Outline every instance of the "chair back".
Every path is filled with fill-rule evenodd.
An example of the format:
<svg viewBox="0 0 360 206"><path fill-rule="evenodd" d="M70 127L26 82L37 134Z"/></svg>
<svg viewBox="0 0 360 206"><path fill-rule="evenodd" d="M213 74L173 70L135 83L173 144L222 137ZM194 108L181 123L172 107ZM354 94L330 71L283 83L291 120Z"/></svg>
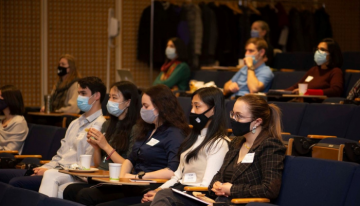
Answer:
<svg viewBox="0 0 360 206"><path fill-rule="evenodd" d="M360 202L360 181L360 166L358 166L355 171L349 188L348 191L345 203L344 202L344 206L358 206Z"/></svg>
<svg viewBox="0 0 360 206"><path fill-rule="evenodd" d="M271 89L285 89L290 87L297 83L305 74L307 72L303 71L295 71L293 72L274 72L274 80L273 78Z"/></svg>
<svg viewBox="0 0 360 206"><path fill-rule="evenodd" d="M346 162L326 160L314 158L286 156L284 164L284 169L282 179L282 184L279 196L275 202L278 205L305 206L303 205L312 206L324 205L331 206L338 206L343 204L347 196L349 186L352 182L353 175L358 166L357 164Z"/></svg>
<svg viewBox="0 0 360 206"><path fill-rule="evenodd" d="M347 129L353 114L356 106L352 105L340 105L320 104L314 103L308 105L305 111L298 134L302 136L306 136L310 134L319 135L330 135L340 137L345 137Z"/></svg>
<svg viewBox="0 0 360 206"><path fill-rule="evenodd" d="M288 132L292 134L298 134L303 117L306 109L309 104L307 103L287 102L270 102L273 103L279 107L282 113L282 120L283 130L284 132Z"/></svg>
<svg viewBox="0 0 360 206"><path fill-rule="evenodd" d="M181 96L177 98L179 103L185 114L186 118L187 122L188 121L191 110L191 97L181 97Z"/></svg>
<svg viewBox="0 0 360 206"><path fill-rule="evenodd" d="M345 138L353 140L358 142L360 139L359 127L360 119L360 106L356 106L356 107L354 110L352 118L351 118L349 123L348 121L348 128L346 133Z"/></svg>
<svg viewBox="0 0 360 206"><path fill-rule="evenodd" d="M53 140L50 148L47 155L44 157L43 155L43 159L46 160L51 160L54 155L56 155L57 151L61 146L61 140L65 137L66 131L68 129L64 128L58 128L58 129L55 134L53 138Z"/></svg>

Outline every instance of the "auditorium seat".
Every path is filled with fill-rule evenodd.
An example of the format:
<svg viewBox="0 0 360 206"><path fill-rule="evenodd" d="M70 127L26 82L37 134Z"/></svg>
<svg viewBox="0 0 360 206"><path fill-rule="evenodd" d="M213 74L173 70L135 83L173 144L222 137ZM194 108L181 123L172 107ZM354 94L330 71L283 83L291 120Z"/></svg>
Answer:
<svg viewBox="0 0 360 206"><path fill-rule="evenodd" d="M188 121L191 110L191 97L183 97L181 96L177 98L179 103L185 114L186 118L187 122Z"/></svg>
<svg viewBox="0 0 360 206"><path fill-rule="evenodd" d="M348 124L348 129L347 127L346 136L344 136L348 139L354 140L355 141L359 141L360 139L359 124L360 126L360 106L356 106L356 107L353 112L352 118L350 120Z"/></svg>
<svg viewBox="0 0 360 206"><path fill-rule="evenodd" d="M306 136L310 134L317 135L331 135L339 137L345 137L347 129L354 112L356 105L336 105L324 104L312 103L307 106L305 113L302 119L300 128L298 133L294 133L302 136Z"/></svg>
<svg viewBox="0 0 360 206"><path fill-rule="evenodd" d="M282 115L282 120L283 130L284 132L288 132L291 134L298 134L299 129L302 121L303 120L303 116L309 104L307 103L287 102L271 102L269 103L274 103L276 105L281 109Z"/></svg>
<svg viewBox="0 0 360 206"><path fill-rule="evenodd" d="M290 87L297 83L305 74L307 72L303 71L295 71L293 72L274 72L274 78L272 82L271 89L285 89Z"/></svg>

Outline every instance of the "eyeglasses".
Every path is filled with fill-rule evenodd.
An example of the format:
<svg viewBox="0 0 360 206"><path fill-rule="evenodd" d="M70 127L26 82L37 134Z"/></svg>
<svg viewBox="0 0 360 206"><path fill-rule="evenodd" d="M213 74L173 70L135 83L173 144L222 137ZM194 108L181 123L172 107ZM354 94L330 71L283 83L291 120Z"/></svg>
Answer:
<svg viewBox="0 0 360 206"><path fill-rule="evenodd" d="M251 117L245 117L239 114L240 113L235 113L234 111L230 111L230 118L236 120L234 121L239 121L244 119L253 118Z"/></svg>

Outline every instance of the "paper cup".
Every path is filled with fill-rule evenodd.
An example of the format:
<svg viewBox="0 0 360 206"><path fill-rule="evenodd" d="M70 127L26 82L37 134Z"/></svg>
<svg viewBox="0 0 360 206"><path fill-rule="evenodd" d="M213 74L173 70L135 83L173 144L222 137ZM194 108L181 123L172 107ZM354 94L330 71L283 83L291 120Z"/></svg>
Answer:
<svg viewBox="0 0 360 206"><path fill-rule="evenodd" d="M80 155L80 167L84 170L89 170L90 168L90 166L92 155Z"/></svg>
<svg viewBox="0 0 360 206"><path fill-rule="evenodd" d="M298 85L299 91L299 95L304 95L305 94L307 90L308 84L304 83L299 83Z"/></svg>
<svg viewBox="0 0 360 206"><path fill-rule="evenodd" d="M109 163L109 171L110 181L119 181L119 177L122 164L118 163Z"/></svg>

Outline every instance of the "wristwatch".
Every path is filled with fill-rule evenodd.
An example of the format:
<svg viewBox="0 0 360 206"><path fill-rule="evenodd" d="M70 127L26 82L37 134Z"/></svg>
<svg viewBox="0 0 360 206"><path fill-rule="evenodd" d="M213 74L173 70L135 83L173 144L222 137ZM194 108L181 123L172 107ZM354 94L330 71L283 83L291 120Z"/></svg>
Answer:
<svg viewBox="0 0 360 206"><path fill-rule="evenodd" d="M249 67L248 68L248 69L254 71L255 69L255 67L253 66Z"/></svg>
<svg viewBox="0 0 360 206"><path fill-rule="evenodd" d="M143 177L146 173L143 171L141 171L137 174L139 179L142 179Z"/></svg>

